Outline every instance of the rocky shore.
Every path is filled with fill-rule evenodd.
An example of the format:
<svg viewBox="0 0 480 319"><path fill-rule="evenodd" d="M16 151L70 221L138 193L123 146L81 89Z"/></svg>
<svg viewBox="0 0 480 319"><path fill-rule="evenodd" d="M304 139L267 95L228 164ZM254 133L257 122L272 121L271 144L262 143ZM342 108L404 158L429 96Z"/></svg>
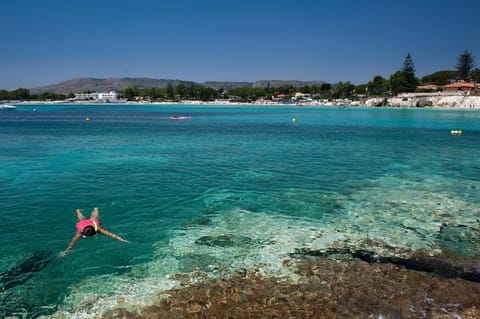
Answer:
<svg viewBox="0 0 480 319"><path fill-rule="evenodd" d="M236 318L394 318L480 318L480 284L458 279L451 279L419 271L412 271L396 265L364 262L356 260L344 261L322 259L305 260L286 265L293 268L298 275L298 280L293 282L280 278L264 277L254 272L247 272L241 275L194 284L165 292L154 305L148 306L139 311L130 311L124 308L118 308L104 313L101 318L129 318L133 319L148 318Z"/></svg>
<svg viewBox="0 0 480 319"><path fill-rule="evenodd" d="M410 95L407 94L396 97L388 98L373 98L367 99L361 104L368 107L378 107L382 106L393 107L423 107L446 108L476 109L480 109L480 96L449 95L416 95L412 94Z"/></svg>
<svg viewBox="0 0 480 319"><path fill-rule="evenodd" d="M284 105L313 106L367 107L399 107L440 108L471 109L480 109L480 96L460 95L454 95L432 94L432 95L413 93L410 93L388 98L384 97L364 98L359 100L339 99L335 101L323 100L303 101L293 102L290 104L286 104L275 101L260 99L253 102L235 102L228 100L202 101L197 100L167 101L162 102L140 101L128 101L124 100L106 103L105 101L94 100L88 101L81 100L77 101L27 101L12 103L16 105L41 105L64 104L145 104L171 105L173 104L188 105L257 105L261 106Z"/></svg>

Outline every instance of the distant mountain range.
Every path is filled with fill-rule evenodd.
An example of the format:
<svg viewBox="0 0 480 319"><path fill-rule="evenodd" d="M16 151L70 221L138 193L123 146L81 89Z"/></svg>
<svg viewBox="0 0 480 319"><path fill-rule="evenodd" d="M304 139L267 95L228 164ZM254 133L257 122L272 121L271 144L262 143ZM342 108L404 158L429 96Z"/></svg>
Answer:
<svg viewBox="0 0 480 319"><path fill-rule="evenodd" d="M91 78L78 78L46 86L33 88L29 89L31 94L37 94L47 92L60 94L79 93L87 91L94 92L100 92L119 91L128 88L165 88L170 84L174 86L181 84L188 86L195 84L217 89L222 88L226 90L235 88L246 87L259 87L300 86L308 86L321 85L327 82L322 81L304 81L264 80L252 82L211 81L200 83L189 81L166 79L138 78L109 78L105 79Z"/></svg>

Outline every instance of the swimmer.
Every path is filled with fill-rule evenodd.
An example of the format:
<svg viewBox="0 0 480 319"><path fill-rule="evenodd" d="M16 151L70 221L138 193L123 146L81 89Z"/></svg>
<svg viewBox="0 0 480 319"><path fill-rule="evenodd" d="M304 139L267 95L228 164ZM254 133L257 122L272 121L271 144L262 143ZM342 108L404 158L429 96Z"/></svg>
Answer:
<svg viewBox="0 0 480 319"><path fill-rule="evenodd" d="M94 236L98 233L111 237L119 241L124 242L129 242L118 235L112 233L107 230L102 228L99 220L99 210L95 207L91 214L90 219L86 219L82 212L82 210L78 209L76 211L78 221L75 226L77 231L75 235L72 239L70 243L64 251L59 255L64 256L73 248L77 241L83 237L89 237Z"/></svg>

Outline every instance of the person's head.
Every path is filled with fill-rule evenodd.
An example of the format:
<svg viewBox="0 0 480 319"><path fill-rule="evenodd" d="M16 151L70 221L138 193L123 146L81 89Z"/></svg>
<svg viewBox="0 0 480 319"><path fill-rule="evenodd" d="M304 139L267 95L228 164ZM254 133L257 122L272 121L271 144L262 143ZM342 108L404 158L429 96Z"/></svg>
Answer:
<svg viewBox="0 0 480 319"><path fill-rule="evenodd" d="M94 227L92 226L86 226L82 231L82 235L88 237L96 235L96 231Z"/></svg>

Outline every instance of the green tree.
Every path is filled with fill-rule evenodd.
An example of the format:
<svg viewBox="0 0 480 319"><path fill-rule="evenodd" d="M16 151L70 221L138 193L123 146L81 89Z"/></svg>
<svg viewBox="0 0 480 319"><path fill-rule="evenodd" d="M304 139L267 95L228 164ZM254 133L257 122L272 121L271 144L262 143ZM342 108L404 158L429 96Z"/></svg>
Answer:
<svg viewBox="0 0 480 319"><path fill-rule="evenodd" d="M472 54L466 50L463 54L460 54L457 60L456 68L457 70L457 79L459 80L463 80L467 81L472 79L472 74L471 74L474 67L475 67L474 58Z"/></svg>
<svg viewBox="0 0 480 319"><path fill-rule="evenodd" d="M408 53L404 61L402 69L398 71L391 75L390 80L390 88L391 92L395 95L399 93L406 92L414 92L418 84L418 80L415 76L415 70L413 60L410 54Z"/></svg>
<svg viewBox="0 0 480 319"><path fill-rule="evenodd" d="M19 88L15 90L10 92L10 99L15 100L28 100L30 97L30 93L28 89L23 88Z"/></svg>
<svg viewBox="0 0 480 319"><path fill-rule="evenodd" d="M173 99L175 96L174 89L172 85L172 84L169 83L167 86L166 91L166 95L167 99Z"/></svg>
<svg viewBox="0 0 480 319"><path fill-rule="evenodd" d="M215 99L217 96L217 92L216 90L212 88L208 88L201 86L195 86L195 98L204 101L209 101Z"/></svg>
<svg viewBox="0 0 480 319"><path fill-rule="evenodd" d="M391 75L389 80L390 84L390 89L392 94L395 95L402 92L407 92L407 86L408 88L407 80L403 71L398 71Z"/></svg>
<svg viewBox="0 0 480 319"><path fill-rule="evenodd" d="M387 90L387 80L382 77L378 75L374 77L373 81L368 82L367 87L367 94L370 95L377 96L384 95L384 94Z"/></svg>
<svg viewBox="0 0 480 319"><path fill-rule="evenodd" d="M320 89L322 91L329 91L331 88L332 87L330 83L322 83Z"/></svg>
<svg viewBox="0 0 480 319"><path fill-rule="evenodd" d="M361 84L356 86L355 85L354 93L355 91L355 95L366 95L368 92L367 88L367 84Z"/></svg>
<svg viewBox="0 0 480 319"><path fill-rule="evenodd" d="M6 90L2 90L4 89L0 90L0 101L4 100L8 100L9 98L9 92Z"/></svg>
<svg viewBox="0 0 480 319"><path fill-rule="evenodd" d="M427 75L421 78L421 83L426 85L428 84L441 85L445 85L450 83L455 79L457 75L457 71L453 70L441 70L443 71L438 71L429 75Z"/></svg>
<svg viewBox="0 0 480 319"><path fill-rule="evenodd" d="M480 69L478 68L475 69L471 72L472 80L475 82L479 83L480 81Z"/></svg>
<svg viewBox="0 0 480 319"><path fill-rule="evenodd" d="M250 88L244 87L240 87L242 88L236 88L231 90L230 93L231 95L236 96L240 99L240 101L244 102L248 101L250 94L251 96L251 92Z"/></svg>
<svg viewBox="0 0 480 319"><path fill-rule="evenodd" d="M137 97L137 93L135 89L131 88L126 88L123 93L126 99L131 100L133 100L136 95Z"/></svg>
<svg viewBox="0 0 480 319"><path fill-rule="evenodd" d="M415 76L415 69L412 57L411 57L410 53L408 53L404 61L404 63L401 71L403 72L405 79L406 83L405 92L413 92L415 91L418 84L418 80Z"/></svg>
<svg viewBox="0 0 480 319"><path fill-rule="evenodd" d="M332 88L331 93L331 97L335 99L342 98L350 98L352 95L354 91L355 86L348 81L346 82L340 82L338 83Z"/></svg>
<svg viewBox="0 0 480 319"><path fill-rule="evenodd" d="M410 54L411 53L408 53L405 59L403 64L402 71L406 76L411 76L411 77L415 76L415 70L413 60Z"/></svg>

